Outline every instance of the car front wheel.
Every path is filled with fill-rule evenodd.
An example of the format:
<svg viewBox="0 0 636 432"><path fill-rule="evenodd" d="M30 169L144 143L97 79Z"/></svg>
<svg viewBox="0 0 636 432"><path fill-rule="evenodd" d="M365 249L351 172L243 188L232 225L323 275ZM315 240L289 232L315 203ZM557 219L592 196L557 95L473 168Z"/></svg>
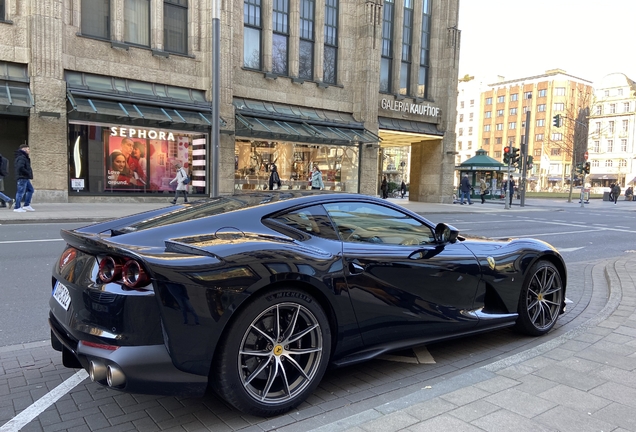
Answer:
<svg viewBox="0 0 636 432"><path fill-rule="evenodd" d="M328 319L318 302L310 295L294 289L279 289L257 296L246 308L241 310L228 329L221 345L212 373L213 385L224 399L243 412L265 417L279 415L297 406L315 389L322 377L329 361L331 337Z"/></svg>
<svg viewBox="0 0 636 432"><path fill-rule="evenodd" d="M561 277L557 269L552 263L545 261L538 261L530 270L521 290L518 308L518 317L516 325L517 329L523 333L534 336L543 335L552 329L561 311L563 301L564 291Z"/></svg>

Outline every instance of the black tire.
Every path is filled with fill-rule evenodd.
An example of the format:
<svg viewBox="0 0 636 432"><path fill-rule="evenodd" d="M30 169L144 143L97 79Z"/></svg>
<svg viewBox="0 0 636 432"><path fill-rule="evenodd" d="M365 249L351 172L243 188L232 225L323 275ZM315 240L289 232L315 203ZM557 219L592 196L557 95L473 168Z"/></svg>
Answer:
<svg viewBox="0 0 636 432"><path fill-rule="evenodd" d="M516 329L525 334L535 336L544 335L552 329L561 311L564 298L564 287L558 269L551 263L547 261L538 261L532 266L525 279L520 294L518 309L518 318L516 324Z"/></svg>
<svg viewBox="0 0 636 432"><path fill-rule="evenodd" d="M211 385L221 397L239 410L253 415L267 417L279 415L297 406L311 394L322 378L329 361L331 346L331 336L329 322L319 303L311 295L294 288L281 288L256 296L245 308L241 310L229 326L220 344L211 373Z"/></svg>

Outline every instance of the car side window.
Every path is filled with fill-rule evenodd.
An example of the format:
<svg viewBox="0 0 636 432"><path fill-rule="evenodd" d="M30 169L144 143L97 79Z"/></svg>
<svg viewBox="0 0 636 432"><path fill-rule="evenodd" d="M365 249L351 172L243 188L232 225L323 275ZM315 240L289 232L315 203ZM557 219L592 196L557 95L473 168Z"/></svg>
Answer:
<svg viewBox="0 0 636 432"><path fill-rule="evenodd" d="M390 208L375 204L359 202L339 203L325 204L324 207L335 225L342 240L348 242L356 242L411 246L418 245L435 244L435 237L431 228L410 216Z"/></svg>
<svg viewBox="0 0 636 432"><path fill-rule="evenodd" d="M278 215L271 219L296 229L304 233L332 240L340 240L324 208L318 205L301 209Z"/></svg>

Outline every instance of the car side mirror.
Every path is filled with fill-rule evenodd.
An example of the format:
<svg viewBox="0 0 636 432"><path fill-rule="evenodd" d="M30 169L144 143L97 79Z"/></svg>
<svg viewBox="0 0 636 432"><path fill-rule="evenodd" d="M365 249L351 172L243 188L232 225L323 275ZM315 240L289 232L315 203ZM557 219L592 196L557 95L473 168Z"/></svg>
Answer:
<svg viewBox="0 0 636 432"><path fill-rule="evenodd" d="M435 228L435 235L438 242L443 244L450 243L456 243L459 232L458 229L450 225L443 223L438 223Z"/></svg>

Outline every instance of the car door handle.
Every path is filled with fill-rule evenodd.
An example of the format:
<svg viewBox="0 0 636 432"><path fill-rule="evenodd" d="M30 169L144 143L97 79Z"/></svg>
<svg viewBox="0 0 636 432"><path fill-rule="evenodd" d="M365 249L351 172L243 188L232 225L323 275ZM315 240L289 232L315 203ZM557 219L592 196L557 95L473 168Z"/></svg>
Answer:
<svg viewBox="0 0 636 432"><path fill-rule="evenodd" d="M350 262L349 265L349 270L351 274L357 274L361 273L365 271L365 268L361 265L355 262Z"/></svg>

